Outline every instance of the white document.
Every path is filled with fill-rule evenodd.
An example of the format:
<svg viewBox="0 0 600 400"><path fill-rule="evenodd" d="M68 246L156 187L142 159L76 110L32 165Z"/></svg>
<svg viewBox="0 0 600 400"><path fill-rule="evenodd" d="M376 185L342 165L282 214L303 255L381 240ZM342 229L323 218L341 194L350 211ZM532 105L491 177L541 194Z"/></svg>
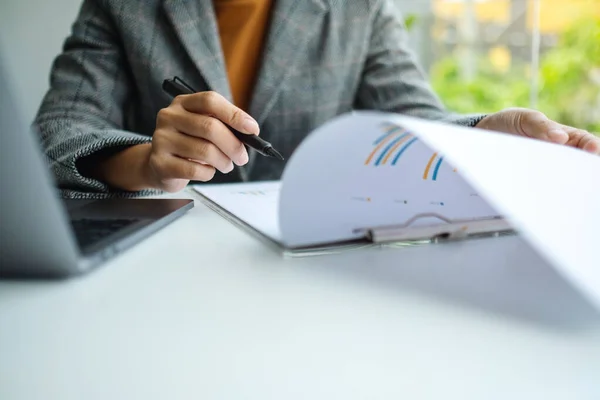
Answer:
<svg viewBox="0 0 600 400"><path fill-rule="evenodd" d="M360 239L368 229L384 226L401 226L420 214L435 215L454 221L482 220L504 217L546 258L600 307L600 210L600 157L575 149L526 138L422 120L391 114L367 112L357 112L339 117L311 133L301 144L287 163L281 182L255 183L237 185L203 185L194 187L199 193L266 236L287 248L309 247ZM416 224L440 223L435 217L418 220ZM243 192L259 191L266 194L251 196Z"/></svg>
<svg viewBox="0 0 600 400"><path fill-rule="evenodd" d="M280 182L275 182L266 182L231 184L213 184L199 185L195 186L195 190L202 194L214 204L229 213L233 217L238 219L272 240L280 243L281 237L279 225L278 210Z"/></svg>

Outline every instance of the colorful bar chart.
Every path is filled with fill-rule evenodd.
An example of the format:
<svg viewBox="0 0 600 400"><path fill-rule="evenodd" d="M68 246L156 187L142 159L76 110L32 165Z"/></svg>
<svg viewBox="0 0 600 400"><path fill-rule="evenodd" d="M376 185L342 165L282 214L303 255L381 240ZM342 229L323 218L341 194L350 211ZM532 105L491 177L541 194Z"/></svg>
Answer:
<svg viewBox="0 0 600 400"><path fill-rule="evenodd" d="M401 159L419 140L419 139L406 129L400 126L392 124L387 124L382 127L383 135L379 137L372 143L373 147L364 162L365 166L381 167L382 166L396 166ZM422 176L424 180L428 180L437 181L441 167L445 158L437 153L433 153L430 158L424 160L425 166Z"/></svg>

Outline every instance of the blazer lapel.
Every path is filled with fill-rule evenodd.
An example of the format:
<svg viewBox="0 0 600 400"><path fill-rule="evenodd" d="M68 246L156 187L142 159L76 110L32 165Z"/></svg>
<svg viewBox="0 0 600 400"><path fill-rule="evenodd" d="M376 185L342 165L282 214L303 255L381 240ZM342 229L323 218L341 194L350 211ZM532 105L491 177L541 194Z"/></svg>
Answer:
<svg viewBox="0 0 600 400"><path fill-rule="evenodd" d="M275 0L269 31L263 52L262 64L256 81L249 109L249 113L261 124L277 100L277 96L295 66L301 58L306 56L306 49L319 24L327 12L327 7L322 0Z"/></svg>
<svg viewBox="0 0 600 400"><path fill-rule="evenodd" d="M212 1L204 0L164 0L163 7L179 39L211 90L216 91L228 99L232 99L230 87L228 81L224 58L222 50ZM180 77L185 79L185 75Z"/></svg>

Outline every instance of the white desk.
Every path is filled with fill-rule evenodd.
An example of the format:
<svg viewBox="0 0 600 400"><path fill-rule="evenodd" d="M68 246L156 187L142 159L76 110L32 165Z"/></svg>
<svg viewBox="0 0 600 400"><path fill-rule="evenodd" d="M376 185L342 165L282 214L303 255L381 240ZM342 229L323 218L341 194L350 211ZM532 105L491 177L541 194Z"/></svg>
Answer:
<svg viewBox="0 0 600 400"><path fill-rule="evenodd" d="M254 239L197 203L194 209L173 224L90 275L76 280L52 283L0 282L0 400L75 399L345 399L570 399L600 399L600 326L595 322L583 323L559 319L576 315L570 309L577 296L565 289L565 295L555 295L559 280L551 273L540 279L541 262L517 237L397 250L397 264L381 266L376 251L298 260L283 260ZM548 296L557 297L560 302L549 307Z"/></svg>

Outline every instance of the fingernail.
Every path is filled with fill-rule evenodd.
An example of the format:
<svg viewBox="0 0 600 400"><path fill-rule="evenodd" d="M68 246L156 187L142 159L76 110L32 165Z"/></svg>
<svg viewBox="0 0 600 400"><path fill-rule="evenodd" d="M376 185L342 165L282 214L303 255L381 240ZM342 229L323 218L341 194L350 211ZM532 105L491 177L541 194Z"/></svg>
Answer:
<svg viewBox="0 0 600 400"><path fill-rule="evenodd" d="M260 129L258 123L253 119L249 117L245 117L242 123L242 127L245 132L251 134L259 134Z"/></svg>
<svg viewBox="0 0 600 400"><path fill-rule="evenodd" d="M241 166L246 164L249 160L248 154L246 150L244 149L243 153L237 158L237 165Z"/></svg>
<svg viewBox="0 0 600 400"><path fill-rule="evenodd" d="M230 162L223 172L226 173L227 173L231 172L234 168L233 162Z"/></svg>
<svg viewBox="0 0 600 400"><path fill-rule="evenodd" d="M548 136L550 140L558 142L562 142L568 139L568 134L564 130L556 129L548 132Z"/></svg>
<svg viewBox="0 0 600 400"><path fill-rule="evenodd" d="M600 152L600 146L599 144L592 141L593 142L589 142L584 146L584 150L594 154Z"/></svg>

